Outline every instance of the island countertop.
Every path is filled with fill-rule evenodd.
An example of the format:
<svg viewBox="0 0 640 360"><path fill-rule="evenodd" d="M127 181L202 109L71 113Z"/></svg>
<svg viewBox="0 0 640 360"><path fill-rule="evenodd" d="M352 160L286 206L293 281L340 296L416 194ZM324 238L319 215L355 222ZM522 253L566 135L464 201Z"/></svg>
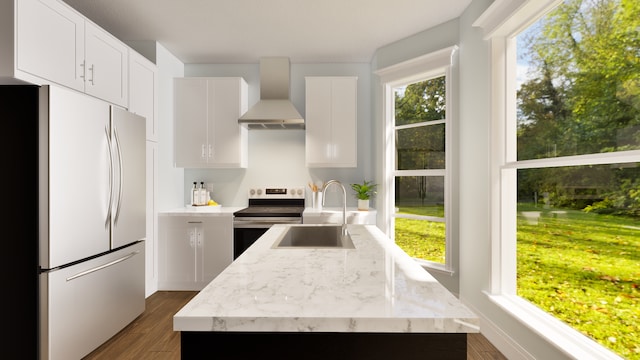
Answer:
<svg viewBox="0 0 640 360"><path fill-rule="evenodd" d="M258 332L364 332L399 333L470 333L479 331L479 318L417 263L399 248L374 225L347 225L356 249L271 248L289 225L274 225L257 241L200 292L174 316L173 326L175 331Z"/></svg>

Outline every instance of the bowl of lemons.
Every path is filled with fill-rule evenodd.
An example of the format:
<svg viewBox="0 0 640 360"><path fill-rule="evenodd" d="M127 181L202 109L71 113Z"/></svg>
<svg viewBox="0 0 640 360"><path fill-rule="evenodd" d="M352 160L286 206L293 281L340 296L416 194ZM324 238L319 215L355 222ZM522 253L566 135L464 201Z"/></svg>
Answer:
<svg viewBox="0 0 640 360"><path fill-rule="evenodd" d="M187 208L190 210L200 211L207 212L220 211L221 207L221 205L215 201L210 199L206 205L187 205Z"/></svg>
<svg viewBox="0 0 640 360"><path fill-rule="evenodd" d="M217 203L217 202L213 200L209 200L207 204L207 206L202 206L203 209L201 210L208 211L219 211L221 207L221 205Z"/></svg>

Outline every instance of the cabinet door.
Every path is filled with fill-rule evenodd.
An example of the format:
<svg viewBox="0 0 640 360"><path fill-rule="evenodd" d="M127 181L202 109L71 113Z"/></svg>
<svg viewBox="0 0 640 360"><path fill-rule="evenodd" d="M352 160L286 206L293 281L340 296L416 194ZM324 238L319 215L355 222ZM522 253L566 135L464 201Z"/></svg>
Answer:
<svg viewBox="0 0 640 360"><path fill-rule="evenodd" d="M195 275L195 251L198 235L198 231L202 232L202 223L196 218L180 216L161 216L159 219L159 260L160 268L159 275L159 290L194 290L196 280Z"/></svg>
<svg viewBox="0 0 640 360"><path fill-rule="evenodd" d="M210 151L207 140L207 123L208 119L207 106L207 80L204 78L175 78L174 83L174 157L176 167L206 167L208 156Z"/></svg>
<svg viewBox="0 0 640 360"><path fill-rule="evenodd" d="M213 167L235 168L247 166L246 143L247 139L247 129L239 126L238 119L246 110L246 101L242 101L243 91L241 78L218 78L210 79L208 83L209 108L208 131L208 140L212 150L209 162Z"/></svg>
<svg viewBox="0 0 640 360"><path fill-rule="evenodd" d="M129 111L142 116L146 118L146 140L157 141L157 131L156 110L157 104L156 100L157 70L156 65L136 52L131 50L129 53Z"/></svg>
<svg viewBox="0 0 640 360"><path fill-rule="evenodd" d="M315 77L306 79L306 93L305 140L306 162L308 167L320 166L331 162L333 150L332 137L331 104L331 80L328 78Z"/></svg>
<svg viewBox="0 0 640 360"><path fill-rule="evenodd" d="M105 100L124 107L128 107L128 50L127 46L108 33L89 21L85 21L85 26L85 92Z"/></svg>
<svg viewBox="0 0 640 360"><path fill-rule="evenodd" d="M24 72L31 76L36 76L79 91L84 91L83 67L84 61L84 18L61 2L53 0L21 0L16 2L17 10L16 50L16 66L19 71Z"/></svg>
<svg viewBox="0 0 640 360"><path fill-rule="evenodd" d="M197 272L196 276L204 287L233 262L233 219L231 214L228 216L219 216L203 218L203 241L198 244Z"/></svg>
<svg viewBox="0 0 640 360"><path fill-rule="evenodd" d="M332 162L334 166L341 167L357 167L357 116L356 112L357 100L356 89L357 79L353 77L340 77L338 78L333 78L331 84L331 119L332 139Z"/></svg>
<svg viewBox="0 0 640 360"><path fill-rule="evenodd" d="M306 163L308 167L357 167L357 116L356 112L357 104L356 94L357 84L357 77L306 77L306 118L305 122L306 132Z"/></svg>

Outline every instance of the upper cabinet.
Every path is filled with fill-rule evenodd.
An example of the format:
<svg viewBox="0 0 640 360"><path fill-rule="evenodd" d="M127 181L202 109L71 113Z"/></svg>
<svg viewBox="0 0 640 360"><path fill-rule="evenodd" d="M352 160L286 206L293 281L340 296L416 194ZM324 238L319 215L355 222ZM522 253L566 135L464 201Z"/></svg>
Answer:
<svg viewBox="0 0 640 360"><path fill-rule="evenodd" d="M129 111L142 116L146 118L146 139L152 141L157 141L157 132L158 128L156 116L157 112L156 90L157 86L157 69L156 65L132 49L129 53Z"/></svg>
<svg viewBox="0 0 640 360"><path fill-rule="evenodd" d="M124 107L128 108L128 47L123 43L91 22L85 20L85 59L84 66L85 92L89 94Z"/></svg>
<svg viewBox="0 0 640 360"><path fill-rule="evenodd" d="M306 89L305 139L306 155L306 167L357 167L357 77L305 77Z"/></svg>
<svg viewBox="0 0 640 360"><path fill-rule="evenodd" d="M174 154L176 167L195 168L246 168L248 164L247 129L238 125L238 119L248 109L248 87L244 79L237 77L195 77L191 78L174 78Z"/></svg>
<svg viewBox="0 0 640 360"><path fill-rule="evenodd" d="M16 79L40 85L54 83L80 91L126 108L128 104L128 47L123 43L87 19L63 2L56 0L16 0L3 2L1 12L0 46L4 54L0 55L3 64L0 68L1 77L5 79Z"/></svg>

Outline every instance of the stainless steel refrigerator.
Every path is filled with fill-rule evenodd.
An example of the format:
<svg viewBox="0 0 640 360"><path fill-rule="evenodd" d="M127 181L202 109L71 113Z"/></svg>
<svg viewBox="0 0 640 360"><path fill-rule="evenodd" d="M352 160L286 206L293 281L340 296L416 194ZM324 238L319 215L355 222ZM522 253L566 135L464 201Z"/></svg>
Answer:
<svg viewBox="0 0 640 360"><path fill-rule="evenodd" d="M21 157L21 161L11 161L5 174L16 179L16 188L6 189L23 195L9 196L15 203L17 213L36 216L37 221L29 220L27 226L15 235L14 255L20 259L20 269L30 269L13 283L15 291L25 298L21 303L15 302L16 318L29 319L29 310L36 314L36 321L16 326L22 341L28 336L36 336L37 356L42 359L78 359L86 355L113 336L143 312L145 307L144 273L145 207L145 119L97 99L68 89L52 86L0 86L0 120L11 125L7 128L18 141L15 153L4 155Z"/></svg>

